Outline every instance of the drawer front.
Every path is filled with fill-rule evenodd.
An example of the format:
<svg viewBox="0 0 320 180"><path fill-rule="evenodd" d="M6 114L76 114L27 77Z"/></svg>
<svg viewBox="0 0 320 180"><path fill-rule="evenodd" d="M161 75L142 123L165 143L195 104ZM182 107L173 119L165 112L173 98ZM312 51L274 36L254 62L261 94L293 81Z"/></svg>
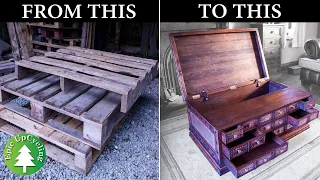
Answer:
<svg viewBox="0 0 320 180"><path fill-rule="evenodd" d="M266 133L271 131L272 130L272 126L270 122L269 124L266 124L260 127L260 131L263 133Z"/></svg>
<svg viewBox="0 0 320 180"><path fill-rule="evenodd" d="M277 38L266 38L262 41L264 41L263 44L265 48L277 46L280 46L281 42L281 38L279 37L275 37Z"/></svg>
<svg viewBox="0 0 320 180"><path fill-rule="evenodd" d="M318 118L319 114L319 111L315 109L311 109L307 111L310 113L310 121L315 119Z"/></svg>
<svg viewBox="0 0 320 180"><path fill-rule="evenodd" d="M274 128L277 127L281 126L281 125L285 124L286 121L286 117L282 117L282 118L275 120L274 121Z"/></svg>
<svg viewBox="0 0 320 180"><path fill-rule="evenodd" d="M239 129L234 130L230 132L223 132L222 135L222 139L223 143L227 144L236 140L242 137L243 137L243 128L239 128Z"/></svg>
<svg viewBox="0 0 320 180"><path fill-rule="evenodd" d="M297 102L295 103L291 103L293 104L288 105L288 113L294 112L295 111L299 109L299 103Z"/></svg>
<svg viewBox="0 0 320 180"><path fill-rule="evenodd" d="M310 99L306 101L300 101L300 109L305 110L305 111L311 109L315 106L315 100L311 99L313 98L308 98Z"/></svg>
<svg viewBox="0 0 320 180"><path fill-rule="evenodd" d="M274 157L276 157L283 153L287 151L288 145L285 145L279 148L274 151Z"/></svg>
<svg viewBox="0 0 320 180"><path fill-rule="evenodd" d="M260 125L270 121L272 120L272 113L270 113L265 115L261 117L260 117L259 121Z"/></svg>
<svg viewBox="0 0 320 180"><path fill-rule="evenodd" d="M249 142L249 146L250 150L255 148L265 143L265 135L258 137L255 139Z"/></svg>
<svg viewBox="0 0 320 180"><path fill-rule="evenodd" d="M251 163L247 165L246 165L240 169L239 169L238 173L238 177L239 177L253 170L254 168L255 170L255 163L253 163L255 162Z"/></svg>
<svg viewBox="0 0 320 180"><path fill-rule="evenodd" d="M295 119L294 117L288 116L288 123L292 125L293 127L297 128L305 124L309 121L310 114L308 115L307 115L299 119Z"/></svg>
<svg viewBox="0 0 320 180"><path fill-rule="evenodd" d="M274 119L277 119L285 116L287 112L286 111L286 107L279 109L274 112Z"/></svg>
<svg viewBox="0 0 320 180"><path fill-rule="evenodd" d="M293 126L292 125L288 123L286 126L286 130L287 132L293 128Z"/></svg>
<svg viewBox="0 0 320 180"><path fill-rule="evenodd" d="M253 129L257 127L258 121L258 119L254 119L256 120L252 120L247 122L243 124L242 125L244 132L246 132Z"/></svg>
<svg viewBox="0 0 320 180"><path fill-rule="evenodd" d="M264 50L264 54L266 59L276 58L280 58L280 47L274 47L270 48L265 48Z"/></svg>
<svg viewBox="0 0 320 180"><path fill-rule="evenodd" d="M273 159L274 155L273 156L274 152L271 152L267 154L258 159L257 159L256 163L257 167L258 167L267 162Z"/></svg>
<svg viewBox="0 0 320 180"><path fill-rule="evenodd" d="M285 127L284 126L279 128L275 130L274 129L274 134L278 135L282 135L285 131Z"/></svg>
<svg viewBox="0 0 320 180"><path fill-rule="evenodd" d="M279 27L264 27L263 32L264 39L265 38L269 38L273 37L273 38L277 37L275 38L280 38L281 36L281 28Z"/></svg>
<svg viewBox="0 0 320 180"><path fill-rule="evenodd" d="M248 144L244 144L244 145L239 146L235 148L232 148L230 151L230 157L231 159L241 155L242 154L246 153L247 151L248 153Z"/></svg>

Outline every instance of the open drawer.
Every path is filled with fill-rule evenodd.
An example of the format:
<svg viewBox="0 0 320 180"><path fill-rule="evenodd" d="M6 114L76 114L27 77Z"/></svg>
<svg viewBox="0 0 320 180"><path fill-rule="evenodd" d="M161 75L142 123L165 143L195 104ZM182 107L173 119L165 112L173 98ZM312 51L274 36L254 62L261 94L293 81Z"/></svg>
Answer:
<svg viewBox="0 0 320 180"><path fill-rule="evenodd" d="M286 151L287 151L288 145L284 140L277 136L272 133L268 133L267 135L266 133L266 139L264 144L254 149L249 153L242 154L242 155L231 160L230 160L224 156L223 160L228 169L234 174L237 178L253 170L269 161L275 157L278 156Z"/></svg>
<svg viewBox="0 0 320 180"><path fill-rule="evenodd" d="M310 113L310 121L311 121L319 117L319 111L316 109L310 109L306 111Z"/></svg>
<svg viewBox="0 0 320 180"><path fill-rule="evenodd" d="M311 114L307 111L301 110L301 109L299 110L294 112L288 115L288 123L292 125L293 127L297 128L309 122L310 120L310 116Z"/></svg>
<svg viewBox="0 0 320 180"><path fill-rule="evenodd" d="M313 97L309 97L309 98L304 99L300 101L300 109L305 110L305 111L309 109L311 109L315 106L315 102L316 103L314 99L311 98Z"/></svg>
<svg viewBox="0 0 320 180"><path fill-rule="evenodd" d="M222 134L222 142L225 144L227 144L236 140L242 137L243 137L244 131L243 126L239 125L235 126L234 126L228 129L223 131Z"/></svg>
<svg viewBox="0 0 320 180"><path fill-rule="evenodd" d="M253 130L255 131L250 131L246 133L245 133L243 137L233 142L226 145L222 144L222 150L225 156L230 160L243 154L250 151L255 148L265 143L265 134L257 130Z"/></svg>

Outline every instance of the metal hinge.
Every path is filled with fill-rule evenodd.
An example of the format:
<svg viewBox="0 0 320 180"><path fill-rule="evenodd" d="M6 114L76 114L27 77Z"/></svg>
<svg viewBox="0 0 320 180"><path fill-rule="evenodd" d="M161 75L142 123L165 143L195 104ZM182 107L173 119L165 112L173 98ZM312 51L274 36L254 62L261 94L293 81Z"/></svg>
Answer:
<svg viewBox="0 0 320 180"><path fill-rule="evenodd" d="M260 87L261 83L267 81L263 78L259 79L256 79L255 82L256 83L258 84L255 86Z"/></svg>
<svg viewBox="0 0 320 180"><path fill-rule="evenodd" d="M202 97L203 97L203 101L207 101L208 99L208 93L207 95L206 91L202 90L204 91L201 91L201 93L196 95L194 95L193 94L192 99L198 99Z"/></svg>
<svg viewBox="0 0 320 180"><path fill-rule="evenodd" d="M229 87L230 90L234 90L238 88L234 85Z"/></svg>

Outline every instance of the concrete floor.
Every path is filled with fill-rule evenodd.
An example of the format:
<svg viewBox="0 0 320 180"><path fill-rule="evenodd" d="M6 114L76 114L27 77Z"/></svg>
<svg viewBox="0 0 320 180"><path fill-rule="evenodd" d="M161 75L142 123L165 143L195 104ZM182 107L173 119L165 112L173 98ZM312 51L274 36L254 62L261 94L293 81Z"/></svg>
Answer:
<svg viewBox="0 0 320 180"><path fill-rule="evenodd" d="M295 88L303 90L312 94L314 99L315 99L317 104L320 104L320 87L318 86L312 85L310 86L302 85L300 80L300 76L298 75L291 75L286 72L288 71L283 71L281 80L278 80L278 82L282 83ZM164 106L161 106L160 115L161 120L163 120L178 116L185 114L186 114L187 109L186 108L185 102L183 101L181 97L180 97L175 101L170 103Z"/></svg>

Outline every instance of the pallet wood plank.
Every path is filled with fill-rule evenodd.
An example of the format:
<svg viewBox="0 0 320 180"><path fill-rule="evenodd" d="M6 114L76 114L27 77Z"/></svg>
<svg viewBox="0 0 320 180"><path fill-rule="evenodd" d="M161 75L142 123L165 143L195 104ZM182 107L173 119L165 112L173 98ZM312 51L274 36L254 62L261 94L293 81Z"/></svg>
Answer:
<svg viewBox="0 0 320 180"><path fill-rule="evenodd" d="M39 130L39 134L40 133L45 136L48 137L52 135L55 131L55 130L45 126L43 127Z"/></svg>
<svg viewBox="0 0 320 180"><path fill-rule="evenodd" d="M10 39L11 43L12 53L13 51L13 56L15 60L21 60L21 55L19 49L19 44L18 37L16 32L15 23L13 22L7 22L7 26Z"/></svg>
<svg viewBox="0 0 320 180"><path fill-rule="evenodd" d="M84 83L101 88L121 94L127 94L130 90L132 87L118 83L114 81L107 80L103 78L99 77L90 76L75 72L65 69L41 64L32 62L30 61L22 60L16 62L18 66L20 66L25 67L44 72L63 77L77 81Z"/></svg>
<svg viewBox="0 0 320 180"><path fill-rule="evenodd" d="M66 105L63 109L71 113L78 115L80 115L87 110L93 106L96 102L100 100L100 98L104 96L107 92L106 90L99 88L93 87L87 91L72 101Z"/></svg>
<svg viewBox="0 0 320 180"><path fill-rule="evenodd" d="M73 88L77 85L79 84L79 82L72 80L62 77L60 77L60 87L62 91L67 91Z"/></svg>
<svg viewBox="0 0 320 180"><path fill-rule="evenodd" d="M73 118L72 119L68 121L65 125L71 128L75 129L82 124L82 121L77 120Z"/></svg>
<svg viewBox="0 0 320 180"><path fill-rule="evenodd" d="M44 90L45 89L58 83L59 83L59 77L52 75L45 78L34 83L24 87L18 90L17 92L23 94L27 96L32 96L39 92Z"/></svg>
<svg viewBox="0 0 320 180"><path fill-rule="evenodd" d="M10 135L10 136L14 136L18 134L23 133L24 131L12 125L7 123L7 124L4 125L0 127L0 131L4 132Z"/></svg>
<svg viewBox="0 0 320 180"><path fill-rule="evenodd" d="M91 66L105 69L111 71L121 73L125 73L136 76L142 76L144 77L146 73L146 70L143 70L126 67L113 64L105 62L98 61L91 59L65 54L57 52L48 52L44 54L46 55L44 56L52 58L60 59L73 62L84 64Z"/></svg>
<svg viewBox="0 0 320 180"><path fill-rule="evenodd" d="M13 73L5 75L1 77L0 78L0 86L1 86L16 79L15 74Z"/></svg>
<svg viewBox="0 0 320 180"><path fill-rule="evenodd" d="M33 83L42 79L48 76L48 74L44 73L40 73L33 75L29 77L19 80L17 80L10 82L9 83L5 85L5 87L11 90L14 90L15 91L21 88Z"/></svg>
<svg viewBox="0 0 320 180"><path fill-rule="evenodd" d="M79 96L90 88L90 86L85 84L81 84L70 90L65 92L61 92L50 98L44 102L55 107L61 108L62 107L74 99Z"/></svg>
<svg viewBox="0 0 320 180"><path fill-rule="evenodd" d="M68 116L63 114L59 114L58 116L53 119L51 119L52 121L63 124L70 120L72 118Z"/></svg>
<svg viewBox="0 0 320 180"><path fill-rule="evenodd" d="M38 41L32 41L33 44L44 46L48 47L59 48L64 48L65 46L55 44L49 43Z"/></svg>
<svg viewBox="0 0 320 180"><path fill-rule="evenodd" d="M59 49L56 51L61 53L78 56L101 61L104 62L112 63L113 64L118 64L118 65L130 67L139 69L143 69L148 71L151 69L153 65L130 61L130 62L127 61L122 59L118 59L110 57L106 57L98 55L89 55L78 51L74 51L66 49Z"/></svg>
<svg viewBox="0 0 320 180"><path fill-rule="evenodd" d="M132 85L136 85L139 79L127 76L126 76L111 72L95 68L77 64L76 63L68 62L50 58L37 56L35 56L30 58L30 60L34 62L38 62L44 64L52 65L58 67L63 67L70 70L73 70L100 77L116 81L120 83Z"/></svg>
<svg viewBox="0 0 320 180"><path fill-rule="evenodd" d="M43 101L57 94L61 91L60 86L61 85L57 84L53 86L35 95L34 94L34 99L35 99L42 102Z"/></svg>
<svg viewBox="0 0 320 180"><path fill-rule="evenodd" d="M50 109L46 107L42 106L42 105L35 102L30 102L31 110L31 116L32 118L41 122L46 122L50 117L53 113L54 112Z"/></svg>
<svg viewBox="0 0 320 180"><path fill-rule="evenodd" d="M23 116L28 118L32 118L31 115L31 110L27 108L25 108L18 104L13 102L11 102L4 104L4 106L5 108L10 110L11 111Z"/></svg>
<svg viewBox="0 0 320 180"><path fill-rule="evenodd" d="M66 47L66 48L71 50L78 51L91 55L98 55L108 57L116 58L125 60L129 61L133 61L135 62L148 64L155 65L157 64L157 61L150 59L137 57L124 55L120 54L113 53L96 50L83 48L79 47L74 47L68 46L70 47Z"/></svg>
<svg viewBox="0 0 320 180"><path fill-rule="evenodd" d="M103 123L120 104L121 100L121 96L118 94L111 92L110 92L90 109L89 111L85 112L83 116L86 118L99 123Z"/></svg>

